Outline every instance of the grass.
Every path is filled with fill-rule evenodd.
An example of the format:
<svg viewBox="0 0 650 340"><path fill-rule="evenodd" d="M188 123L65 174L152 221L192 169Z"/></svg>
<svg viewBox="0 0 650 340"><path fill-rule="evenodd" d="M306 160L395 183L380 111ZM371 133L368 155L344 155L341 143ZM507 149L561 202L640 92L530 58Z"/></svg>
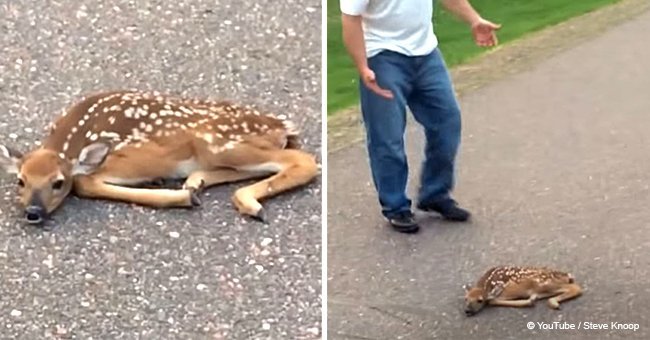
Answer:
<svg viewBox="0 0 650 340"><path fill-rule="evenodd" d="M480 0L473 0L472 4L484 18L503 25L498 34L500 44L519 38L526 34L566 20L620 0ZM341 35L339 0L327 0L327 56L328 70L327 107L329 115L358 103L358 78L356 70L343 45ZM467 61L486 50L475 46L468 27L438 5L434 13L434 28L447 63L450 67Z"/></svg>

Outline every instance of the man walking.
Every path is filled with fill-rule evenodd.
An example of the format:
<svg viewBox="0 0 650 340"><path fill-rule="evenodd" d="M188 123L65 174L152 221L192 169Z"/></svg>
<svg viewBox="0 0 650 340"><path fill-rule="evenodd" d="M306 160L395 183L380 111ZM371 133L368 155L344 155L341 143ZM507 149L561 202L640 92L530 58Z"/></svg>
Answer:
<svg viewBox="0 0 650 340"><path fill-rule="evenodd" d="M373 179L379 198L383 213L395 230L407 233L415 233L420 229L413 217L411 202L405 194L408 175L408 167L404 147L404 135L406 123L406 107L408 106L417 121L424 127L426 139L425 156L422 172L417 208L424 211L440 213L445 219L456 221L467 221L471 213L459 207L450 195L454 185L455 160L460 140L461 125L460 111L446 65L438 48L438 42L432 28L433 0L341 0L343 38L346 48L353 59L361 78L360 91L362 113L367 135L367 143ZM497 42L495 32L500 26L483 19L466 0L441 0L443 6L469 24L476 43L480 46L494 46Z"/></svg>

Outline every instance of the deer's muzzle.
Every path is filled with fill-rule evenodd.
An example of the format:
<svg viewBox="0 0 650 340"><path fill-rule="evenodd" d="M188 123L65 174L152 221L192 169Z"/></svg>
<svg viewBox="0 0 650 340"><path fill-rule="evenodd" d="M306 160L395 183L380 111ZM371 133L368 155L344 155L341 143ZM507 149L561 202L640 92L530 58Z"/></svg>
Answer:
<svg viewBox="0 0 650 340"><path fill-rule="evenodd" d="M31 201L30 199L30 204L26 207L24 211L25 217L26 222L30 224L42 224L47 216L47 211L38 195L34 195Z"/></svg>

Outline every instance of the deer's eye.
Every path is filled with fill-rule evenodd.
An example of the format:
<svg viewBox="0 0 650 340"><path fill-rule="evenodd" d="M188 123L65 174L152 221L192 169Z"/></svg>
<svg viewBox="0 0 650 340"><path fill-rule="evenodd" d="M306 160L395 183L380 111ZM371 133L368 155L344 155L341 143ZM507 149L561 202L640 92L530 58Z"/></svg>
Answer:
<svg viewBox="0 0 650 340"><path fill-rule="evenodd" d="M18 187L23 188L25 185L24 181L22 179L18 179L17 182Z"/></svg>
<svg viewBox="0 0 650 340"><path fill-rule="evenodd" d="M53 190L59 190L63 187L64 181L62 180L55 180L57 181L53 182L52 187Z"/></svg>

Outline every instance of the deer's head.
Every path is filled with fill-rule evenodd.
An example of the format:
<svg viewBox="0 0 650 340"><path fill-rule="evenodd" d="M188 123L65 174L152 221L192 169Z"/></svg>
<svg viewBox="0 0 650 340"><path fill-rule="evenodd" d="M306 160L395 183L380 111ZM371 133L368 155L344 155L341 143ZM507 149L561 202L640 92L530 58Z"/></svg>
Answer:
<svg viewBox="0 0 650 340"><path fill-rule="evenodd" d="M493 299L499 296L503 290L503 285L497 285L492 287L490 291L486 291L485 289L478 287L473 287L470 285L466 285L462 288L464 288L466 293L465 296L465 308L464 308L466 316L473 316L485 307L489 300Z"/></svg>
<svg viewBox="0 0 650 340"><path fill-rule="evenodd" d="M74 176L90 173L102 164L109 151L109 145L102 143L94 143L83 148L76 159L69 160L53 150L40 148L23 155L19 152L0 144L0 169L7 173L17 175L16 182L19 201L23 209L26 222L33 224L41 224L48 218L50 214L60 206L72 189Z"/></svg>

